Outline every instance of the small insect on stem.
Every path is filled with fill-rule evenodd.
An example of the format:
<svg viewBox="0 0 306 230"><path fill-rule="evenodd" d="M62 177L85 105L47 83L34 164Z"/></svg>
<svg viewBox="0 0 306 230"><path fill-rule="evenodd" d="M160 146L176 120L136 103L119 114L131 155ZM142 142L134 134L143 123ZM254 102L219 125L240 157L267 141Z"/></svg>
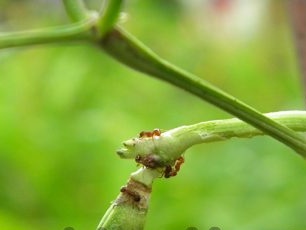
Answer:
<svg viewBox="0 0 306 230"><path fill-rule="evenodd" d="M147 167L147 168L154 169L165 166L163 165L162 165L158 156L153 154L150 154L145 156L137 155L135 159L136 162L143 165Z"/></svg>
<svg viewBox="0 0 306 230"><path fill-rule="evenodd" d="M139 133L139 138L144 138L149 137L160 136L161 134L161 130L159 129L155 129L152 131L143 131Z"/></svg>
<svg viewBox="0 0 306 230"><path fill-rule="evenodd" d="M175 171L178 172L179 171L181 166L185 161L183 157L181 155L176 161L175 165L174 168L175 166Z"/></svg>
<svg viewBox="0 0 306 230"><path fill-rule="evenodd" d="M180 169L182 164L186 161L184 159L182 156L178 158L175 163L174 167L173 167L169 165L166 166L164 172L164 177L167 178L173 177L176 176Z"/></svg>

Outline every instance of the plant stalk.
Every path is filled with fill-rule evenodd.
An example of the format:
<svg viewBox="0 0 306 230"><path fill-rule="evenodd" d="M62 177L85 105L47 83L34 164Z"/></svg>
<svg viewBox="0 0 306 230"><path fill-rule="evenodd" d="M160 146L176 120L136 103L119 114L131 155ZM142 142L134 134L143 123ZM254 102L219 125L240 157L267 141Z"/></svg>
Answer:
<svg viewBox="0 0 306 230"><path fill-rule="evenodd" d="M120 229L129 230L140 230L144 228L151 193L153 180L161 175L158 171L145 168L140 168L137 172L133 173L125 186L120 189L120 193L116 199L111 205L102 218L96 230L116 230Z"/></svg>
<svg viewBox="0 0 306 230"><path fill-rule="evenodd" d="M134 159L138 156L144 157L148 155L156 155L155 159L159 159L161 165L171 164L186 151L190 147L197 144L228 140L235 137L238 138L249 138L260 135L265 135L262 131L236 118L232 118L233 119L218 120L203 122L191 125L182 126L162 132L160 136L156 136L144 138L133 138L123 142L124 147L118 150L117 153L121 158ZM267 113L266 116L282 125L299 132L306 132L306 111L283 111L281 112Z"/></svg>
<svg viewBox="0 0 306 230"><path fill-rule="evenodd" d="M105 0L103 2L101 10L99 19L97 23L97 34L98 38L101 38L114 27L115 24L118 19L122 6L123 0Z"/></svg>
<svg viewBox="0 0 306 230"><path fill-rule="evenodd" d="M105 51L124 64L134 69L165 81L172 84L193 94L233 115L246 122L290 147L303 157L306 157L306 142L304 138L290 129L263 115L256 110L208 83L200 78L193 75L177 67L162 59L134 37L118 27L109 33L100 41L100 45Z"/></svg>

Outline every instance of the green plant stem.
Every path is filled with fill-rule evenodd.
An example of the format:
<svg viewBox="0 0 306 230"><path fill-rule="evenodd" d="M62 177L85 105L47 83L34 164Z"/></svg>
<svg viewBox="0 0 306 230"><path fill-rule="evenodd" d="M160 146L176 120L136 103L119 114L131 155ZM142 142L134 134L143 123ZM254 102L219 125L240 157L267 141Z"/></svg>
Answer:
<svg viewBox="0 0 306 230"><path fill-rule="evenodd" d="M161 175L157 170L152 170L145 168L141 168L136 172L132 174L126 185L122 188L120 193L116 199L110 206L102 218L96 230L114 230L118 229L131 230L140 230L144 228L151 193L153 180Z"/></svg>
<svg viewBox="0 0 306 230"><path fill-rule="evenodd" d="M67 13L70 18L73 22L76 22L81 21L87 19L88 15L88 12L84 4L83 0L63 0L63 3L65 7Z"/></svg>
<svg viewBox="0 0 306 230"><path fill-rule="evenodd" d="M163 132L160 136L133 138L124 142L124 148L118 150L118 154L123 158L134 158L137 156L154 155L159 157L150 159L160 159L164 164L160 168L152 169L145 167L141 168L131 175L126 185L116 199L110 206L102 218L98 226L97 230L123 229L128 230L138 229L139 230L144 228L144 226L154 179L162 176L165 170L164 165L171 165L190 147L196 144L227 140L234 137L241 138L249 138L265 134L259 130L236 118L233 119L219 120L203 122L191 125L182 126ZM291 129L302 132L306 132L306 111L284 111L265 114L268 117Z"/></svg>
<svg viewBox="0 0 306 230"><path fill-rule="evenodd" d="M118 19L120 12L122 6L123 0L104 0L103 3L99 19L97 23L97 27L98 35L97 33L98 38L102 38L105 34L105 33L110 31L114 26L114 25Z"/></svg>
<svg viewBox="0 0 306 230"><path fill-rule="evenodd" d="M219 120L203 122L191 125L183 126L178 127L164 132L159 136L144 138L133 138L124 142L124 148L119 149L117 152L120 157L130 159L134 159L137 155L144 156L148 154L158 156L162 163L166 164L174 161L186 151L190 147L197 144L219 141L224 141L235 137L238 138L249 138L260 135L264 135L263 132L236 118L231 119ZM306 132L306 111L283 111L281 112L267 113L266 116L283 125L296 131L302 132Z"/></svg>
<svg viewBox="0 0 306 230"><path fill-rule="evenodd" d="M189 73L182 70L162 59L135 38L123 30L121 29L115 29L106 35L100 42L101 47L107 52L119 61L136 70L150 75L168 82L181 88L201 98L222 109L257 128L263 132L271 136L290 147L305 158L306 156L306 143L303 137L286 127L270 119L251 107L245 104L203 80Z"/></svg>
<svg viewBox="0 0 306 230"><path fill-rule="evenodd" d="M24 46L41 44L52 43L68 42L77 41L88 41L91 36L89 32L96 22L96 17L93 15L92 17L86 20L75 23L69 25L53 27L54 28L49 28L37 30L33 30L16 32L11 32L4 34L0 34L0 48L6 48Z"/></svg>
<svg viewBox="0 0 306 230"><path fill-rule="evenodd" d="M87 40L102 46L104 50L123 63L135 69L166 81L183 89L232 114L278 140L289 146L302 156L306 157L306 143L304 138L291 130L266 117L259 112L199 78L174 66L162 59L132 36L120 29L115 29L110 32L100 40L96 41L97 35L103 33L104 28L110 28L113 22L114 16L108 18L110 22L102 23L102 16L99 20L98 27L96 22L97 18L93 15L89 19L74 24L47 29L10 33L0 36L0 48L4 48L47 43ZM104 12L114 15L118 14L121 1L114 0L108 4L115 7ZM66 7L68 7L73 18L81 17L81 11L78 7L74 10L70 9L73 5L73 1L66 1ZM77 6L81 7L80 2L74 6Z"/></svg>

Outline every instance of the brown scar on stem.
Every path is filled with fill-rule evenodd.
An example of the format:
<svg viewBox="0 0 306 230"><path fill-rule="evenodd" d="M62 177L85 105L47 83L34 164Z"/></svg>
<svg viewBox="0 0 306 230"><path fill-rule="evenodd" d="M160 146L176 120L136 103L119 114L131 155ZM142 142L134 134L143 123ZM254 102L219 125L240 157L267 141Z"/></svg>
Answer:
<svg viewBox="0 0 306 230"><path fill-rule="evenodd" d="M139 202L141 199L140 195L136 191L130 190L127 186L123 186L120 190L120 192L124 193L132 198L135 202Z"/></svg>
<svg viewBox="0 0 306 230"><path fill-rule="evenodd" d="M145 185L140 182L130 179L125 186L123 186L120 190L120 194L114 202L117 206L120 205L132 205L137 208L139 209L143 209L143 210L147 209L148 203L150 197L151 191L151 187L149 187Z"/></svg>

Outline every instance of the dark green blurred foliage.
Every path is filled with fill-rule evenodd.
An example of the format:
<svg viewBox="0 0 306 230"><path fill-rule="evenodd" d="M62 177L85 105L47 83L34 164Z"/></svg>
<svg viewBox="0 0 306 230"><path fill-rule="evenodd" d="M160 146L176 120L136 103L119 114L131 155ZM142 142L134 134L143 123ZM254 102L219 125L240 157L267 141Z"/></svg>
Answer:
<svg viewBox="0 0 306 230"><path fill-rule="evenodd" d="M157 128L166 129L207 120L227 118L231 116L190 95L167 84L135 72L117 63L95 47L83 44L69 44L31 47L5 50L0 51L0 219L1 229L45 229L49 230L60 229L70 226L76 229L94 229L110 203L118 194L121 187L136 168L136 163L119 159L115 153L122 141L136 135L139 131ZM306 229L305 215L306 210L305 189L306 169L304 161L289 149L268 137L261 137L250 140L237 140L194 147L186 153L186 161L177 177L169 179L159 179L155 184L146 229L185 229L193 226L199 229L208 229L214 226L224 229L270 230L275 229ZM278 0L265 5L265 11L256 31L246 38L241 35L222 35L221 27L214 27L213 15L205 14L177 1L151 1L130 0L126 5L128 20L123 25L163 57L215 84L263 112L294 109L303 109L303 95L297 70L290 30L283 6ZM1 1L6 4L1 9L1 30L49 26L67 22L59 1L37 1L35 8L31 1ZM16 8L24 15L24 19L19 19ZM28 7L18 9L17 3ZM97 1L91 1L94 7ZM203 4L203 13L207 10Z"/></svg>

